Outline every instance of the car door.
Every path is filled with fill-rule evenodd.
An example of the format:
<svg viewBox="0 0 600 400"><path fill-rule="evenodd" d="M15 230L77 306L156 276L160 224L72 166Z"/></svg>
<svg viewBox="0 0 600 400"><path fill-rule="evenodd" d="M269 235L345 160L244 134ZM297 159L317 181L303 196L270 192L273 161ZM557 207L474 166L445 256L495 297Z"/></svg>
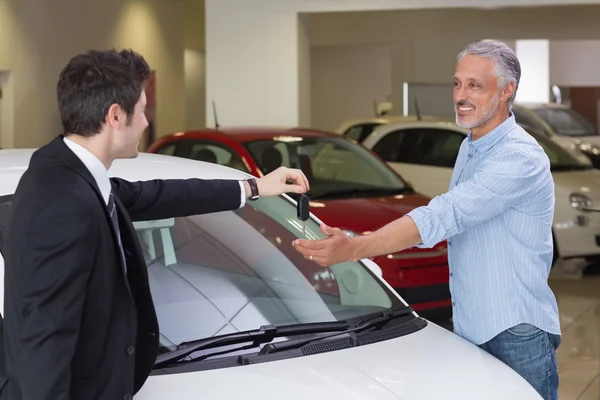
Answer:
<svg viewBox="0 0 600 400"><path fill-rule="evenodd" d="M384 137L373 147L373 151L380 155L390 166L408 181L419 192L428 196L433 197L448 191L454 165L462 142L466 136L456 131L437 128L417 127L419 128L410 128L393 131Z"/></svg>

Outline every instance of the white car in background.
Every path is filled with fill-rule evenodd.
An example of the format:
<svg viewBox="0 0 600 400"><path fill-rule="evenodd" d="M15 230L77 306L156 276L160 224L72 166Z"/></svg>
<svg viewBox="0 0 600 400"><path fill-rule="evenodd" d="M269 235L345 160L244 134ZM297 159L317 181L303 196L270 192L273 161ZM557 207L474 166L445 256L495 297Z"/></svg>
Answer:
<svg viewBox="0 0 600 400"><path fill-rule="evenodd" d="M512 108L516 121L523 126L527 126L545 135L567 149L574 151L583 162L590 163L596 168L600 168L600 135L594 126L576 111L566 105L553 103L515 103Z"/></svg>
<svg viewBox="0 0 600 400"><path fill-rule="evenodd" d="M290 245L294 239L303 236L302 224L297 218L295 202L285 195L250 202L241 210L135 223L145 255L161 333L161 345L156 368L135 398L139 400L177 399L182 400L263 400L267 399L390 400L471 399L475 400L542 399L532 387L514 371L492 356L449 331L419 317L381 277L381 270L373 261L347 262L324 268L305 259ZM137 159L116 161L110 171L111 175L131 180L145 180L167 178L207 178L245 179L251 175L219 165L161 155L142 153ZM27 150L0 150L0 252L12 195L33 151ZM318 219L313 214L306 224L306 238L322 238ZM192 341L195 346L185 344L178 360L177 344ZM4 276L4 262L0 255L0 278Z"/></svg>
<svg viewBox="0 0 600 400"><path fill-rule="evenodd" d="M555 185L555 209L553 229L555 244L554 263L567 260L576 261L583 267L589 262L600 260L600 213L589 211L593 207L597 207L600 202L600 171L579 160L554 141L526 127L544 149L549 158ZM362 143L381 157L419 192L432 197L448 192L454 165L461 144L470 132L451 122L422 122L378 125Z"/></svg>

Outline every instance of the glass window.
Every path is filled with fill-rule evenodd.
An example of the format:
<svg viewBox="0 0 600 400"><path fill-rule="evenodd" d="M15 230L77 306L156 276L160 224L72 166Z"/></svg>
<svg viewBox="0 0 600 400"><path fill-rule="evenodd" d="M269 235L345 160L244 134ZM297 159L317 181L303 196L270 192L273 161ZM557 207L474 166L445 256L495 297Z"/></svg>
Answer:
<svg viewBox="0 0 600 400"><path fill-rule="evenodd" d="M541 108L532 110L547 122L555 132L561 135L575 136L596 135L597 131L585 118L575 111L571 109L555 108Z"/></svg>
<svg viewBox="0 0 600 400"><path fill-rule="evenodd" d="M168 143L161 147L157 150L157 153L167 155L171 155L171 156L175 155L176 145L175 143Z"/></svg>
<svg viewBox="0 0 600 400"><path fill-rule="evenodd" d="M519 109L517 106L512 109L515 119L515 121L519 124L533 128L542 132L544 131L544 126L537 121L535 117L529 115L529 111Z"/></svg>
<svg viewBox="0 0 600 400"><path fill-rule="evenodd" d="M430 128L413 128L391 132L380 140L374 147L374 151L387 161L411 164L425 165L445 167L453 167L457 158L460 147L466 136L460 133L449 130Z"/></svg>
<svg viewBox="0 0 600 400"><path fill-rule="evenodd" d="M345 262L324 268L306 259L292 247L291 242L296 238L303 236L301 225L297 219L295 206L283 197L265 197L234 211L134 223L146 262L161 334L161 351L168 351L181 342L211 337L223 334L259 328L264 325L282 325L332 321L351 320L391 308L407 308L404 304L377 279L369 269L359 262ZM316 239L325 238L316 222L309 219L306 223L306 238ZM6 227L10 198L0 198L0 227Z"/></svg>
<svg viewBox="0 0 600 400"><path fill-rule="evenodd" d="M233 168L244 172L248 172L248 169L239 155L234 151L220 144L214 142L210 142L195 140L190 142L188 156L191 159L213 163Z"/></svg>
<svg viewBox="0 0 600 400"><path fill-rule="evenodd" d="M347 130L345 134L349 137L355 140L360 142L360 139L362 135L362 125L356 125Z"/></svg>
<svg viewBox="0 0 600 400"><path fill-rule="evenodd" d="M380 125L380 123L367 123L363 124L356 125L347 130L345 134L355 140L361 143L371 134L376 127Z"/></svg>
<svg viewBox="0 0 600 400"><path fill-rule="evenodd" d="M288 137L271 140L263 140L246 143L247 148L264 172L268 172L282 165L293 168L301 169L305 174L311 183L311 198L368 195L396 194L411 190L403 180L383 162L362 146L358 144L340 137Z"/></svg>

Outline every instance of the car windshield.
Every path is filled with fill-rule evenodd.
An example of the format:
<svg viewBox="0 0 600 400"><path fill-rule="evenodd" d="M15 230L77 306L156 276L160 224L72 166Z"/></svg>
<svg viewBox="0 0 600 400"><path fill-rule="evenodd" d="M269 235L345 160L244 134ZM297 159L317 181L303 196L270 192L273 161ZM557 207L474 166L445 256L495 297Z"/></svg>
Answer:
<svg viewBox="0 0 600 400"><path fill-rule="evenodd" d="M304 237L301 222L296 218L296 206L284 197L266 197L249 203L239 210L209 214L134 223L147 265L149 278L160 329L161 353L169 352L181 343L237 332L256 329L269 325L275 326L337 321L351 321L380 311L392 309L407 309L406 305L375 277L374 273L361 262L344 262L325 268L304 258L291 244L295 238ZM10 196L0 197L0 240L4 233L10 206ZM306 239L325 238L317 223L310 219L305 222Z"/></svg>
<svg viewBox="0 0 600 400"><path fill-rule="evenodd" d="M590 169L594 167L582 162L569 152L551 139L542 134L539 133L528 127L523 128L536 139L547 155L550 162L551 171L570 170L581 170Z"/></svg>
<svg viewBox="0 0 600 400"><path fill-rule="evenodd" d="M323 198L375 196L397 194L401 194L411 190L410 186L406 183L382 161L361 145L341 137L282 137L269 140L248 141L245 145L257 163L262 172L266 174L281 166L300 169L305 173L311 185L310 198Z"/></svg>
<svg viewBox="0 0 600 400"><path fill-rule="evenodd" d="M558 134L570 136L580 136L597 135L597 130L586 119L574 110L567 108L539 108L533 110L536 114L546 121L552 128Z"/></svg>

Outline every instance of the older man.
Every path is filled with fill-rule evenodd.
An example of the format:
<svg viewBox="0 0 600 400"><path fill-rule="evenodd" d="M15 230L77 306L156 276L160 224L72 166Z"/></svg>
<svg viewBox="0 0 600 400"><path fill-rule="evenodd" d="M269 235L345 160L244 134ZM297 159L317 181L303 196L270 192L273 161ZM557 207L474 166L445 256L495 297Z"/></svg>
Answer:
<svg viewBox="0 0 600 400"><path fill-rule="evenodd" d="M319 241L298 240L293 243L299 252L323 266L396 252L413 246L430 247L448 238L451 289L455 332L500 359L519 373L547 400L557 399L558 375L555 351L561 342L557 302L547 282L553 256L552 225L554 209L554 186L548 158L538 143L517 124L511 110L520 79L520 64L514 52L504 43L493 41L480 41L471 44L459 54L453 82L456 124L472 130L461 146L448 192L435 198L428 204L366 236L349 238L341 230L323 225L322 230L328 237Z"/></svg>

